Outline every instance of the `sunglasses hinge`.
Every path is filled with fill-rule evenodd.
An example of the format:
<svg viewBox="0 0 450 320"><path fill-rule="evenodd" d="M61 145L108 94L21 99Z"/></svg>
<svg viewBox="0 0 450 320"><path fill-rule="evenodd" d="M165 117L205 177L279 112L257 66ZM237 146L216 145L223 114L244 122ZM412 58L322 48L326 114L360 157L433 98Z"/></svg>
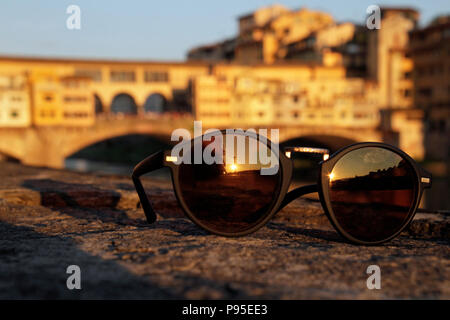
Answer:
<svg viewBox="0 0 450 320"><path fill-rule="evenodd" d="M431 179L427 177L421 177L421 182L424 183L429 184L431 181Z"/></svg>

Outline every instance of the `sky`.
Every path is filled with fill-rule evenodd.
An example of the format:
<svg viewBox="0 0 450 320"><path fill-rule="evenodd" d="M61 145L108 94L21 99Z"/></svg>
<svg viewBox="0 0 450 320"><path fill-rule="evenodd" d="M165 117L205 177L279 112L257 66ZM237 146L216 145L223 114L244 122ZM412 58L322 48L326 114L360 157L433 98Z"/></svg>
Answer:
<svg viewBox="0 0 450 320"><path fill-rule="evenodd" d="M237 32L237 17L250 12L262 6L278 3L292 9L304 7L328 12L338 21L349 21L363 23L366 15L366 8L372 4L388 6L410 6L419 10L421 14L420 24L427 24L437 15L450 13L450 0L439 0L381 1L377 2L360 0L338 1L327 0L315 1L281 0L277 1L259 0L228 0L224 1L210 0L157 0L102 1L84 0L0 0L0 55L122 59L151 60L185 60L186 52L192 47L234 36ZM65 24L69 16L66 12L67 7L74 4L81 8L81 30L69 30Z"/></svg>

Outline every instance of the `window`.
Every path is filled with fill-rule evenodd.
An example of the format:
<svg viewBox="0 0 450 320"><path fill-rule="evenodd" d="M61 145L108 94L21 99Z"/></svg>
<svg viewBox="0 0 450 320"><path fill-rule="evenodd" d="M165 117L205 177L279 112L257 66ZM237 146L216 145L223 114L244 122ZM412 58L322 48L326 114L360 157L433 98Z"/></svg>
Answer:
<svg viewBox="0 0 450 320"><path fill-rule="evenodd" d="M354 118L357 119L363 119L368 117L366 113L356 112L354 114Z"/></svg>
<svg viewBox="0 0 450 320"><path fill-rule="evenodd" d="M147 82L167 82L169 81L169 77L168 72L164 71L146 71L144 75L144 81Z"/></svg>
<svg viewBox="0 0 450 320"><path fill-rule="evenodd" d="M450 28L448 28L444 30L443 35L444 38L450 38Z"/></svg>
<svg viewBox="0 0 450 320"><path fill-rule="evenodd" d="M201 112L200 115L202 117L229 117L230 115L230 113L228 112Z"/></svg>
<svg viewBox="0 0 450 320"><path fill-rule="evenodd" d="M64 112L64 117L67 118L86 118L90 115L86 112Z"/></svg>
<svg viewBox="0 0 450 320"><path fill-rule="evenodd" d="M54 110L47 110L43 109L45 110L41 110L40 115L42 117L55 117L55 115L56 115Z"/></svg>
<svg viewBox="0 0 450 320"><path fill-rule="evenodd" d="M403 93L404 97L410 97L411 95L411 90L409 89L405 89Z"/></svg>
<svg viewBox="0 0 450 320"><path fill-rule="evenodd" d="M74 75L78 77L87 77L91 79L96 82L101 82L102 80L102 75L101 70L95 69L76 69Z"/></svg>
<svg viewBox="0 0 450 320"><path fill-rule="evenodd" d="M110 74L110 80L113 82L135 82L136 79L134 71L111 71Z"/></svg>
<svg viewBox="0 0 450 320"><path fill-rule="evenodd" d="M51 102L53 100L53 96L49 94L47 94L44 96L44 100L48 102Z"/></svg>
<svg viewBox="0 0 450 320"><path fill-rule="evenodd" d="M18 96L12 96L11 99L11 101L15 102L19 102L22 101L22 97Z"/></svg>
<svg viewBox="0 0 450 320"><path fill-rule="evenodd" d="M64 98L64 102L69 103L80 103L88 101L86 96L65 96Z"/></svg>
<svg viewBox="0 0 450 320"><path fill-rule="evenodd" d="M12 118L16 118L19 117L19 112L17 110L13 109L10 114Z"/></svg>
<svg viewBox="0 0 450 320"><path fill-rule="evenodd" d="M432 89L430 88L422 88L419 90L419 94L424 97L431 97L432 95Z"/></svg>

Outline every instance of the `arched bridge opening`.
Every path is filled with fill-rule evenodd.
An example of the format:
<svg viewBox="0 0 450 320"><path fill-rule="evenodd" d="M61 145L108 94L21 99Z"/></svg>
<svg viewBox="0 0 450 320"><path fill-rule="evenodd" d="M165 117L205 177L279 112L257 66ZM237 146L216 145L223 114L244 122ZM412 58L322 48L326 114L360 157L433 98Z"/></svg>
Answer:
<svg viewBox="0 0 450 320"><path fill-rule="evenodd" d="M148 96L146 100L144 105L144 109L145 113L156 114L160 114L164 112L168 111L168 101L165 97L165 96L159 93L153 93Z"/></svg>
<svg viewBox="0 0 450 320"><path fill-rule="evenodd" d="M84 147L68 156L65 160L65 167L69 169L73 169L81 171L94 171L112 173L128 174L131 169L141 160L157 151L165 148L169 148L171 144L170 137L154 135L138 134L128 134L130 135L117 136L94 143Z"/></svg>
<svg viewBox="0 0 450 320"><path fill-rule="evenodd" d="M113 114L130 115L136 115L138 112L138 108L136 103L133 97L130 95L126 93L120 93L113 98L111 105L111 111Z"/></svg>
<svg viewBox="0 0 450 320"><path fill-rule="evenodd" d="M8 153L2 152L0 149L0 161L4 161L11 162L19 163L20 161L21 160L17 158Z"/></svg>

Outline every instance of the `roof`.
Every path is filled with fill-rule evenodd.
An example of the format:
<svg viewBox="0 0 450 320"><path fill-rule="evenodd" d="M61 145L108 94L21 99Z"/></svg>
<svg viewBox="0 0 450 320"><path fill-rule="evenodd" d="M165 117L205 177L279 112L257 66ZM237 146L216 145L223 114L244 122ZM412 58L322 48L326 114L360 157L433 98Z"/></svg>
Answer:
<svg viewBox="0 0 450 320"><path fill-rule="evenodd" d="M231 44L237 40L236 36L232 38L229 38L224 40L208 44L202 45L197 46L190 49L189 48L188 54L193 53L197 51L212 49L227 45L227 44Z"/></svg>
<svg viewBox="0 0 450 320"><path fill-rule="evenodd" d="M123 64L140 65L144 64L148 65L169 66L208 66L209 64L204 62L196 61L167 61L145 60L130 60L108 59L77 58L51 57L29 56L16 56L0 55L0 61L32 62L53 63L65 63L88 64L116 64L118 65Z"/></svg>
<svg viewBox="0 0 450 320"><path fill-rule="evenodd" d="M182 65L191 66L203 66L207 67L211 66L211 62L194 61L176 62L170 62L164 61L160 62L156 61L118 60L106 60L84 59L53 58L49 57L44 58L42 57L24 57L0 56L0 61L36 62L53 63L69 63L92 64L102 63L109 64L144 64L161 66L162 65L171 66L169 65L178 66L184 66ZM278 61L272 64L266 64L259 62L247 64L232 61L228 63L222 61L212 64L215 66L222 66L226 65L233 66L241 66L246 67L248 66L255 67L320 67L334 69L338 67L331 67L309 62L293 61Z"/></svg>
<svg viewBox="0 0 450 320"><path fill-rule="evenodd" d="M298 67L306 67L310 68L312 67L316 68L333 69L344 69L340 66L327 66L322 64L318 62L311 61L279 60L271 64L266 64L259 62L249 63L245 64L233 61L229 62L219 62L214 65L217 66L231 66L254 67L277 68L283 67L281 68Z"/></svg>
<svg viewBox="0 0 450 320"><path fill-rule="evenodd" d="M66 76L60 77L60 80L65 81L79 80L90 81L92 80L92 78L87 76L81 76L73 75L71 76Z"/></svg>
<svg viewBox="0 0 450 320"><path fill-rule="evenodd" d="M250 12L252 13L246 13L248 14L241 15L237 17L238 20L242 20L243 19L252 17L254 14L254 12Z"/></svg>
<svg viewBox="0 0 450 320"><path fill-rule="evenodd" d="M396 12L403 13L409 13L416 22L419 18L420 14L418 10L414 8L410 7L393 7L384 6L380 7L381 12L381 16L384 17L386 13Z"/></svg>
<svg viewBox="0 0 450 320"><path fill-rule="evenodd" d="M436 31L445 29L450 28L450 20L449 22L438 24L432 24L422 29L411 30L413 31L409 32L413 35L419 35L429 33Z"/></svg>
<svg viewBox="0 0 450 320"><path fill-rule="evenodd" d="M419 14L419 11L416 9L412 7L398 7L380 6L381 12L386 11L407 12Z"/></svg>

